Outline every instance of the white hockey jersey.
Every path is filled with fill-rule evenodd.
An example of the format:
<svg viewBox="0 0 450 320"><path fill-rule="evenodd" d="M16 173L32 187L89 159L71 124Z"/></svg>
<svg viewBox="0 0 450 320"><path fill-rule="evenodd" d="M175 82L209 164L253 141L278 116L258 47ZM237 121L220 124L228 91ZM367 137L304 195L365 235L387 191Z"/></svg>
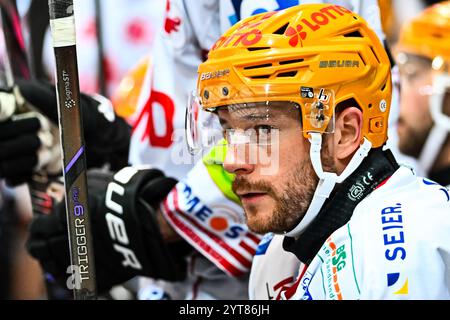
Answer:
<svg viewBox="0 0 450 320"><path fill-rule="evenodd" d="M309 266L302 264L293 253L283 250L283 236L268 235L260 244L252 268L249 289L251 299L301 299L305 300L320 299L340 300L345 299L450 299L450 190L429 180L415 176L410 169L401 166L391 178L358 204L349 222L331 234L319 251Z"/></svg>

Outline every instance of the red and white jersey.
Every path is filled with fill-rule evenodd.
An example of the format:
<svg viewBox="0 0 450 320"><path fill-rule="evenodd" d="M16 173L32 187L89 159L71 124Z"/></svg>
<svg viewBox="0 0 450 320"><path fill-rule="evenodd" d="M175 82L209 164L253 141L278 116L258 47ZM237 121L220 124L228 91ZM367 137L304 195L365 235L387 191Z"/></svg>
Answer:
<svg viewBox="0 0 450 320"><path fill-rule="evenodd" d="M332 300L351 299L450 299L450 190L429 180L415 176L410 169L401 166L386 183L374 191L357 205L349 222L331 234L322 246L308 267L302 264L295 255L283 249L283 236L268 236L261 242L254 260L250 277L249 295L254 299L290 299L299 300L328 299Z"/></svg>
<svg viewBox="0 0 450 320"><path fill-rule="evenodd" d="M192 299L247 299L248 277L254 255L261 237L249 231L245 223L243 211L236 198L231 197L223 186L230 186L230 181L224 181L222 177L224 174L222 164L206 164L201 160L189 173L187 177L179 182L164 200L160 207L161 211L166 219L182 238L183 237L197 252L189 259L188 276L183 287L186 292L183 298Z"/></svg>
<svg viewBox="0 0 450 320"><path fill-rule="evenodd" d="M249 231L246 225L242 207L236 202L226 197L223 192L211 177L207 167L200 162L189 174L187 178L179 182L166 198L161 207L164 216L183 238L226 273L231 276L238 277L247 273L250 269L253 257L261 237L255 235Z"/></svg>
<svg viewBox="0 0 450 320"><path fill-rule="evenodd" d="M117 87L119 83L130 69L136 65L138 61L150 51L154 43L155 37L161 28L165 4L165 0L101 0L101 17L102 39L104 55L105 76L107 95L111 95ZM91 0L75 1L75 10L78 64L81 92L94 93L99 93L98 76L99 65L98 58L98 41L96 29L95 10L95 2ZM44 42L43 63L47 67L49 76L53 78L54 70L54 56L50 32L47 32Z"/></svg>

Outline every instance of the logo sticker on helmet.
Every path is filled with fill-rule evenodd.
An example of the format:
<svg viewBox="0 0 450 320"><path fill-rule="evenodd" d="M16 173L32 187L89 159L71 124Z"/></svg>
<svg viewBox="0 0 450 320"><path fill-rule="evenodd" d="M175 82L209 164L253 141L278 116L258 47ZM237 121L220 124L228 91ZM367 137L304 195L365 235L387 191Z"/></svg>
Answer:
<svg viewBox="0 0 450 320"><path fill-rule="evenodd" d="M253 45L257 43L261 40L262 36L262 32L257 27L277 12L269 12L262 16L259 20L255 21L254 20L260 18L257 16L253 18L239 26L231 35L225 36L221 36L217 42L213 46L211 50L214 50L221 47L226 47L230 45L235 47L241 44L245 46L249 46ZM246 32L238 32L244 29L249 30Z"/></svg>
<svg viewBox="0 0 450 320"><path fill-rule="evenodd" d="M201 78L200 76L201 81L206 80L208 80L225 76L229 74L230 73L230 69L227 68L227 69L220 70L212 72L206 72L201 74Z"/></svg>
<svg viewBox="0 0 450 320"><path fill-rule="evenodd" d="M353 67L359 68L360 64L359 65L359 61L355 60L325 60L319 62L319 68L341 68L345 67L350 68L355 68Z"/></svg>
<svg viewBox="0 0 450 320"><path fill-rule="evenodd" d="M289 43L292 47L296 47L299 42L299 38L301 38L303 40L307 37L307 33L303 31L303 26L301 25L297 25L295 29L292 27L288 27L285 33L286 36L290 37Z"/></svg>
<svg viewBox="0 0 450 320"><path fill-rule="evenodd" d="M380 103L379 107L381 112L386 112L387 108L387 104L385 100L384 99L380 101Z"/></svg>
<svg viewBox="0 0 450 320"><path fill-rule="evenodd" d="M337 19L345 14L352 14L352 12L345 8L337 5L330 5L319 10L311 14L309 20L305 18L301 19L302 24L298 24L295 28L291 27L288 27L285 32L285 36L290 37L289 43L292 47L296 47L299 42L299 37L304 41L307 37L308 33L305 26L315 33L318 30L323 26L328 25L332 21ZM340 16L334 15L336 14Z"/></svg>
<svg viewBox="0 0 450 320"><path fill-rule="evenodd" d="M310 87L301 87L300 91L302 99L303 98L307 98L311 99L314 98L314 89Z"/></svg>
<svg viewBox="0 0 450 320"><path fill-rule="evenodd" d="M322 88L320 91L318 98L319 101L324 102L328 102L329 100L329 95L327 95L323 92L326 90Z"/></svg>

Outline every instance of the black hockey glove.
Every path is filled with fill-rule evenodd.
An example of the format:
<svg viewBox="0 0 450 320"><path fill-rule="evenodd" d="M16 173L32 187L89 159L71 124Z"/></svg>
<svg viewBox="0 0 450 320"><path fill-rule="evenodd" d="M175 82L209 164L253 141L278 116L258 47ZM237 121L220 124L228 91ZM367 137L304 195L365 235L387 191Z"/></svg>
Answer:
<svg viewBox="0 0 450 320"><path fill-rule="evenodd" d="M184 279L186 270L185 262L183 253L187 253L192 249L184 241L171 244L167 244L162 238L157 220L155 209L174 186L177 181L171 178L165 177L161 171L153 169L138 170L131 167L127 167L118 172L113 178L111 173L88 172L89 196L89 205L92 222L92 229L94 244L94 253L98 288L100 293L137 275L142 275L154 278L175 281ZM65 283L69 276L66 272L70 264L67 232L65 207L64 203L59 203L51 215L42 215L35 218L31 225L27 247L32 256L38 259L45 270L51 274L61 283Z"/></svg>
<svg viewBox="0 0 450 320"><path fill-rule="evenodd" d="M6 121L0 123L0 177L5 178L7 183L12 186L20 184L29 180L33 172L44 168L49 174L59 174L61 170L61 155L57 135L52 134L52 130L48 121L43 117L37 113L33 112L14 116Z"/></svg>
<svg viewBox="0 0 450 320"><path fill-rule="evenodd" d="M51 174L55 174L60 168L61 157L58 143L59 135L57 127L58 120L56 95L54 86L43 82L23 80L18 79L15 89L0 90L0 177L7 178L12 185L28 181L32 172L43 169ZM128 151L131 131L129 126L123 118L116 117L109 101L105 98L98 96L93 97L82 94L80 98L83 115L83 123L86 146L87 167L100 167L109 162L112 170L117 170L127 165ZM33 112L29 112L30 108ZM18 111L22 113L18 115Z"/></svg>

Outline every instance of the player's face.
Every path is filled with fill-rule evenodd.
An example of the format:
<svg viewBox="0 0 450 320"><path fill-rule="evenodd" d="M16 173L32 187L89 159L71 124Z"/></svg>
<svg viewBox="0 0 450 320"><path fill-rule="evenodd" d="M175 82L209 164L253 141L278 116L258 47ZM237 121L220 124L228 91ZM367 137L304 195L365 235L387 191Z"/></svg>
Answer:
<svg viewBox="0 0 450 320"><path fill-rule="evenodd" d="M427 60L418 58L413 58L400 65L400 116L398 124L399 146L400 151L407 155L415 157L419 156L433 123L429 109L429 97L431 89L432 80L431 75L431 64Z"/></svg>
<svg viewBox="0 0 450 320"><path fill-rule="evenodd" d="M302 135L300 110L291 104L284 102L271 103L270 107L262 105L258 107L237 110L221 109L218 113L223 129L231 133L226 134L228 146L224 167L228 172L233 173L236 177L233 184L233 190L240 198L245 212L249 228L257 233L278 232L288 231L295 227L306 211L310 203L318 181L311 164L309 156L309 143Z"/></svg>

